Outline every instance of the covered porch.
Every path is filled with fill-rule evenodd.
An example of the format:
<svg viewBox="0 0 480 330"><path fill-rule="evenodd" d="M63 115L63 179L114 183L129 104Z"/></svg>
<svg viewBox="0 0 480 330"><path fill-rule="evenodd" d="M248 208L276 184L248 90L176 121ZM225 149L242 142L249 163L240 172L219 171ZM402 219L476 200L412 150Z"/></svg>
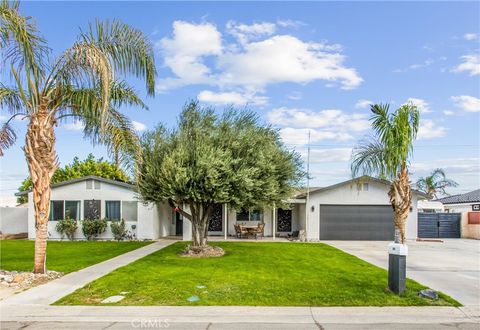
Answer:
<svg viewBox="0 0 480 330"><path fill-rule="evenodd" d="M290 235L301 230L305 230L305 199L293 199L288 201L289 208L279 208L275 207L252 210L245 210L237 211L228 207L225 203L217 205L210 219L208 236L213 240L220 240L239 239L236 234L235 225L252 227L260 224L264 224L263 235L259 236L274 240L281 238L286 238ZM182 236L183 240L192 240L192 230L190 221L182 219L180 214L174 213L176 227L175 231L170 233L172 235ZM246 240L249 238L240 238Z"/></svg>

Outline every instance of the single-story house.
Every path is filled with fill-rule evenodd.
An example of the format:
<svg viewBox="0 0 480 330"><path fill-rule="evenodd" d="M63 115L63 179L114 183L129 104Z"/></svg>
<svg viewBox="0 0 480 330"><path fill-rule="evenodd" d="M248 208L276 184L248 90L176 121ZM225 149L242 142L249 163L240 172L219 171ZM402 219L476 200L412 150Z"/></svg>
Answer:
<svg viewBox="0 0 480 330"><path fill-rule="evenodd" d="M464 194L453 195L436 200L444 205L445 212L454 213L470 212L475 211L480 211L480 189L478 189Z"/></svg>
<svg viewBox="0 0 480 330"><path fill-rule="evenodd" d="M235 210L225 205L218 205L211 216L208 234L226 237L235 235L234 224L244 224L255 225L261 223L265 223L264 232L265 236L285 236L299 230L304 230L308 239L312 241L323 240L392 240L394 235L393 222L393 212L388 199L389 182L365 176L322 188L311 188L308 195L304 192L297 193L285 202L290 206L284 209L272 207L261 210ZM167 236L181 236L185 240L191 240L191 223L173 210L165 203L154 205L140 202L134 186L130 184L93 176L88 176L52 185L50 222L48 227L50 239L59 239L60 235L55 230L56 221L68 217L78 220L93 218L105 218L113 221L124 219L129 230L139 239L155 239ZM428 197L420 192L414 191L411 209L406 226L406 238L417 239L417 201ZM16 195L29 195L28 227L29 239L35 238L35 225L31 190ZM109 228L100 238L109 240L112 236ZM76 239L84 239L80 227L76 234Z"/></svg>
<svg viewBox="0 0 480 330"><path fill-rule="evenodd" d="M444 211L444 207L442 203L438 201L424 200L419 200L417 204L418 212L421 213L443 213Z"/></svg>

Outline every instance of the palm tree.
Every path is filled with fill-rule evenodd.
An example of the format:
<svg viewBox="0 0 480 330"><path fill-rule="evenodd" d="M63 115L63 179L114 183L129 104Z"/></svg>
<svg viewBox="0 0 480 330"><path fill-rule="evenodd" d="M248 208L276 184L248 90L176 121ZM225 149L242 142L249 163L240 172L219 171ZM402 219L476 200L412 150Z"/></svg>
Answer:
<svg viewBox="0 0 480 330"><path fill-rule="evenodd" d="M68 118L81 121L84 126L84 135L95 143L105 144L115 152L122 147L132 148L137 139L130 121L116 109L125 106L146 107L133 88L120 78L131 75L145 81L148 95L154 95L155 66L152 46L142 32L118 21L91 24L85 32L81 31L76 42L58 57L50 60L51 53L31 18L22 16L19 10L19 2L2 0L0 7L0 49L10 72L12 86L0 82L0 107L10 113L11 117L2 126L0 132L0 149L4 150L12 145L16 139L16 135L9 122L19 115L28 122L24 150L32 183L36 230L34 273L45 273L45 267L47 236L47 225L50 203L50 181L58 165L58 161L55 146L55 127L62 121Z"/></svg>
<svg viewBox="0 0 480 330"><path fill-rule="evenodd" d="M419 178L416 183L417 188L421 191L427 194L429 199L438 198L437 194L440 192L444 195L448 195L445 190L446 188L451 187L457 187L458 183L452 180L447 178L443 169L438 168L433 170L429 176Z"/></svg>
<svg viewBox="0 0 480 330"><path fill-rule="evenodd" d="M353 151L351 170L353 175L365 174L379 177L391 181L391 186L388 194L394 213L395 235L395 242L403 244L405 239L405 223L410 209L412 194L408 176L409 158L413 150L413 144L418 130L419 120L419 113L416 107L412 104L403 105L392 113L389 113L389 105L376 104L371 106L372 115L371 120L375 134L371 141L367 141L355 147Z"/></svg>

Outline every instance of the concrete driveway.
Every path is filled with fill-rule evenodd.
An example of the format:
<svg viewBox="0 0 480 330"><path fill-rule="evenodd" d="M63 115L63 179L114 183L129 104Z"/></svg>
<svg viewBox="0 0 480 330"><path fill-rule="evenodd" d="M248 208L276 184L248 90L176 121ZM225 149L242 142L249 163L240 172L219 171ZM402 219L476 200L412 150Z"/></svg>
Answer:
<svg viewBox="0 0 480 330"><path fill-rule="evenodd" d="M480 241L467 239L444 239L443 242L426 242L408 241L409 253L407 260L407 277L436 290L444 292L466 306L480 306ZM382 268L388 269L388 258L387 247L390 242L382 241L323 241L326 243L358 257Z"/></svg>

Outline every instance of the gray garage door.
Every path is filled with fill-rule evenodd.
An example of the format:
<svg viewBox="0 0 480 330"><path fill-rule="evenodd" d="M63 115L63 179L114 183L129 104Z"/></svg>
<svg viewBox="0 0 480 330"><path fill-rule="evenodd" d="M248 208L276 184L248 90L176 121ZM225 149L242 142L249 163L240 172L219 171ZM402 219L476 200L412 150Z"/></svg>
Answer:
<svg viewBox="0 0 480 330"><path fill-rule="evenodd" d="M393 240L394 236L393 211L390 205L320 205L320 240Z"/></svg>

